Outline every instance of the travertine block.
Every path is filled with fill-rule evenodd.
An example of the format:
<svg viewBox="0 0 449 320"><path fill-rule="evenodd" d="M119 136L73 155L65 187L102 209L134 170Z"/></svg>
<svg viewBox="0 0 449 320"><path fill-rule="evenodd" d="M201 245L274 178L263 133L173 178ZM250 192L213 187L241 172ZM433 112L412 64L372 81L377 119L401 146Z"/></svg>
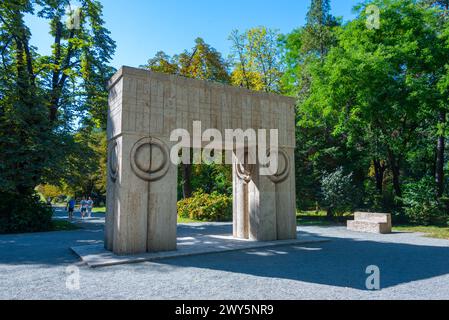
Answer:
<svg viewBox="0 0 449 320"><path fill-rule="evenodd" d="M176 129L186 129L192 135L194 121L202 121L202 130L218 129L225 138L225 129L278 129L283 162L277 174L271 177L259 175L259 165L240 166L237 160L233 164L234 222L234 237L263 241L296 238L296 226L294 158L295 138L294 99L265 93L258 93L239 88L136 69L124 67L110 81L108 120L108 170L107 213L105 231L105 247L117 254L133 254L154 251L176 250L177 194L177 168L169 159L170 148L175 142L169 142L170 133Z"/></svg>
<svg viewBox="0 0 449 320"><path fill-rule="evenodd" d="M347 228L348 226L348 230L360 232L375 233L386 234L392 232L392 223L391 214L383 213L356 212L354 215L355 221L348 221Z"/></svg>

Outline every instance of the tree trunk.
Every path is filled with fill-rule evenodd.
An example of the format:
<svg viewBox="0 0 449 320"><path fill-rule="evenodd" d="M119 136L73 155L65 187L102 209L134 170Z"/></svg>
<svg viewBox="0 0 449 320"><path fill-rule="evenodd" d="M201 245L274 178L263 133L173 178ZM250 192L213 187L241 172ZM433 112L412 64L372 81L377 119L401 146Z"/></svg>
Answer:
<svg viewBox="0 0 449 320"><path fill-rule="evenodd" d="M445 145L445 137L443 132L438 136L437 145L436 163L435 174L435 180L437 191L437 196L440 197L444 194L444 167ZM439 123L444 125L446 120L446 111L440 111L439 116Z"/></svg>
<svg viewBox="0 0 449 320"><path fill-rule="evenodd" d="M402 194L400 182L400 168L399 161L391 151L388 152L389 156L389 161L393 176L393 186L395 193L396 197L402 197Z"/></svg>
<svg viewBox="0 0 449 320"><path fill-rule="evenodd" d="M192 169L192 165L190 164L184 164L182 165L183 185L183 195L185 199L188 198L192 197L192 188L191 183Z"/></svg>
<svg viewBox="0 0 449 320"><path fill-rule="evenodd" d="M334 214L333 213L333 208L331 207L330 206L327 210L327 219L329 219L333 218Z"/></svg>
<svg viewBox="0 0 449 320"><path fill-rule="evenodd" d="M386 170L386 166L385 166L384 162L376 159L373 160L375 172L376 186L377 189L380 195L384 194L383 193L383 188L384 174Z"/></svg>

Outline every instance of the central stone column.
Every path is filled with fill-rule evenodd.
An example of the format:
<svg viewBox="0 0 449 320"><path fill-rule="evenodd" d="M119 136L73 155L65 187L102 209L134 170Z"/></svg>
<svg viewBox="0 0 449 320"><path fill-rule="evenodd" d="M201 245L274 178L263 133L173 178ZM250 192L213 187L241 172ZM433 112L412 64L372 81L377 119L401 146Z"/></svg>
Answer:
<svg viewBox="0 0 449 320"><path fill-rule="evenodd" d="M258 164L252 165L243 165L235 155L233 157L233 196L234 200L233 217L233 233L235 238L245 239L257 241L269 241L294 239L297 237L296 232L296 199L294 195L295 190L294 179L294 173L291 166L293 154L289 154L284 150L280 150L279 155L279 165L278 172L272 176L265 176L260 174L260 167Z"/></svg>

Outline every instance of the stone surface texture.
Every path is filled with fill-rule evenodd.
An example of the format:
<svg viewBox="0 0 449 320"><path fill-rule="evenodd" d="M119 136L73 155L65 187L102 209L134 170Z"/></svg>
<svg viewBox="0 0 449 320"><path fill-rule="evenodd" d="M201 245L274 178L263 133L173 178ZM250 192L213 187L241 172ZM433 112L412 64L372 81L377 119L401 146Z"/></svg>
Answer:
<svg viewBox="0 0 449 320"><path fill-rule="evenodd" d="M102 244L104 215L93 213L95 218L81 221L77 212L76 223L83 229L71 231L16 235L0 235L0 299L27 300L141 300L262 300L315 300L449 300L449 240L430 238L421 234L397 232L385 235L349 231L344 227L298 226L299 239L310 237L326 238L332 241L252 249L212 254L201 256L191 256L91 269L67 248L71 247ZM178 227L178 238L183 238L194 246L204 235L232 235L232 224L182 225ZM373 291L366 288L367 266L377 265L381 272L380 290ZM79 266L80 284L79 290L71 290L66 286L70 275L66 268ZM68 219L67 213L62 207L54 214L61 219Z"/></svg>
<svg viewBox="0 0 449 320"><path fill-rule="evenodd" d="M261 177L257 166L248 168L240 164L237 157L233 156L234 232L234 237L258 241L268 241L296 239L296 210L294 160L295 138L295 99L272 94L260 93L216 83L163 74L123 66L109 82L110 91L108 117L108 168L107 211L105 234L105 248L117 255L127 255L175 250L177 246L176 238L177 210L177 166L170 161L170 148L176 143L169 140L174 129L185 129L193 136L193 121L201 121L203 131L209 129L218 129L225 138L225 129L278 129L280 158L284 159L279 169L279 175Z"/></svg>
<svg viewBox="0 0 449 320"><path fill-rule="evenodd" d="M144 262L149 261L156 261L183 257L196 256L256 249L262 249L275 248L281 246L308 245L330 241L323 237L316 237L304 234L297 238L299 239L270 241L254 241L242 239L237 239L228 234L199 234L188 236L178 236L178 249L174 251L151 252L133 255L119 256L105 249L104 245L100 244L77 246L71 247L71 250L81 258L88 266L93 268ZM205 224L194 224L184 225L180 224L180 228L199 227L203 228L226 227L228 224L203 223Z"/></svg>
<svg viewBox="0 0 449 320"><path fill-rule="evenodd" d="M392 223L391 214L383 213L375 213L359 212L354 213L355 221L348 221L348 230L362 232L383 234L387 234L392 232Z"/></svg>

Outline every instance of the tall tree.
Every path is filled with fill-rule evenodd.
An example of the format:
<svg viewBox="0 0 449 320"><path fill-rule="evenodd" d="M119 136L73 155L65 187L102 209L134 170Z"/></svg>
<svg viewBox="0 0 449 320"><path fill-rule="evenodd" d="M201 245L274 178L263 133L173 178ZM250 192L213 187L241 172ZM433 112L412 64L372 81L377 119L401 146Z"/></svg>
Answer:
<svg viewBox="0 0 449 320"><path fill-rule="evenodd" d="M303 121L304 111L304 102L313 94L311 87L315 76L313 69L316 64L323 64L329 51L337 44L336 33L340 24L338 20L331 15L329 1L312 1L307 16L306 26L294 30L290 33L281 37L281 45L283 52L283 58L285 62L285 71L281 80L281 92L298 98L297 117L297 148L295 152L296 160L296 188L302 196L298 198L300 208L314 207L316 199L320 198L320 185L324 171L333 171L335 167L342 166L346 163L357 164L359 156L356 151L347 147L342 136L333 136L329 124L318 121L323 115L317 115L317 120L314 124L310 123L306 125ZM303 179L306 175L309 179Z"/></svg>
<svg viewBox="0 0 449 320"><path fill-rule="evenodd" d="M311 5L307 14L307 21L304 34L302 38L302 52L307 53L312 53L322 59L324 58L335 38L333 33L332 28L338 25L337 19L331 15L330 0L312 0Z"/></svg>
<svg viewBox="0 0 449 320"><path fill-rule="evenodd" d="M68 2L63 0L13 0L0 2L0 50L1 54L0 79L2 89L0 107L0 159L1 167L0 185L1 197L20 198L22 202L34 202L33 194L35 187L43 182L53 182L60 179L64 173L63 169L75 143L73 136L80 124L104 127L106 123L107 97L106 82L114 70L108 65L115 50L115 44L111 39L102 19L102 7L98 0L80 0L80 11L69 12L74 23L66 23L67 17L66 6ZM53 42L50 55L40 55L30 44L32 32L25 23L24 14L32 14L48 21ZM20 203L10 200L10 212L15 212Z"/></svg>
<svg viewBox="0 0 449 320"><path fill-rule="evenodd" d="M158 72L170 74L179 74L179 67L176 61L164 52L159 50L153 58L149 59L146 65L145 65L141 67L146 68L153 71Z"/></svg>
<svg viewBox="0 0 449 320"><path fill-rule="evenodd" d="M334 126L334 134L343 134L347 136L348 142L368 149L372 155L381 156L380 160L386 159L392 175L393 185L396 196L402 197L401 176L406 158L412 146L417 144L420 138L418 129L432 121L435 107L429 98L438 94L433 83L433 71L443 56L441 49L442 43L436 32L435 17L432 12L421 7L411 0L401 1L375 1L382 11L382 28L378 30L370 30L365 27L366 16L362 9L359 17L347 25L339 35L339 45L330 51L323 65L317 64L314 73L313 93L303 106L305 113L303 121L312 121L321 115Z"/></svg>
<svg viewBox="0 0 449 320"><path fill-rule="evenodd" d="M201 38L197 38L195 41L195 45L191 50L187 50L174 58L178 61L180 75L201 80L207 80L224 83L229 83L230 79L228 69L228 65L219 52L208 44Z"/></svg>
<svg viewBox="0 0 449 320"><path fill-rule="evenodd" d="M438 131L435 162L435 180L438 198L442 196L444 192L444 188L445 184L444 179L445 174L444 170L445 162L446 131L447 121L447 114L449 106L446 98L446 102L444 98L448 90L444 82L445 81L444 74L448 71L447 68L446 62L443 58L439 67L436 66L434 77L436 81L443 80L443 83L440 82L440 86L443 96L443 101L438 108ZM422 0L427 5L439 9L439 15L441 19L439 27L439 30L444 30L444 25L449 23L449 0Z"/></svg>
<svg viewBox="0 0 449 320"><path fill-rule="evenodd" d="M280 92L280 81L283 71L283 67L279 42L280 34L275 30L269 29L265 27L251 28L242 34L236 30L231 33L229 39L232 43L232 51L231 58L233 62L234 68L231 76L233 85L245 87L253 90L269 92Z"/></svg>

